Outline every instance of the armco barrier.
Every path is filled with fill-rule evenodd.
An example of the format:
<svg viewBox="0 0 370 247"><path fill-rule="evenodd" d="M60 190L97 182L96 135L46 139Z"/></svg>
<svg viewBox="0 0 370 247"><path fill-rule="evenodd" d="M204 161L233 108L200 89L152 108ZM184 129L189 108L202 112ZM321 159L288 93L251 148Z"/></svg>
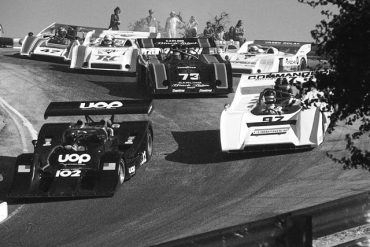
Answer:
<svg viewBox="0 0 370 247"><path fill-rule="evenodd" d="M228 247L232 246L271 247L305 247L312 246L312 239L322 237L328 235L354 227L365 224L370 222L370 194L367 192L356 195L340 199L311 207L290 212L270 218L213 231L168 242L155 245L163 247L182 246L216 246Z"/></svg>

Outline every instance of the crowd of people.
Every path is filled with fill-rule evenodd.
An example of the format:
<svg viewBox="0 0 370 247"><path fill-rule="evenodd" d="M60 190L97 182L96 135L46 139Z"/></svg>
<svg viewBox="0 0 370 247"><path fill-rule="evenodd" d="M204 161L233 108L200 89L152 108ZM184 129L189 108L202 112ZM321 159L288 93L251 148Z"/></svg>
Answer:
<svg viewBox="0 0 370 247"><path fill-rule="evenodd" d="M230 40L239 41L240 44L244 43L246 39L243 25L242 20L238 20L235 26L230 26L228 30L229 31L225 31L225 27L219 24L217 25L211 22L212 21L207 21L206 26L203 31L204 32L199 32L199 23L194 16L191 16L188 22L186 22L182 19L181 14L176 14L176 11L171 11L168 18L166 20L164 30L165 32L164 37L173 38L178 38L183 37L188 38L201 37L213 39L213 40L226 41ZM149 15L145 18L144 18L147 31L154 32L160 32L159 22L157 20L154 16L154 11L151 9L149 9ZM113 30L119 30L120 21L119 19L119 15L121 11L119 7L115 7L113 15L112 13L110 20L109 28ZM180 34L177 30L184 30L184 32Z"/></svg>
<svg viewBox="0 0 370 247"><path fill-rule="evenodd" d="M294 105L298 104L304 108L309 108L312 104L316 104L317 102L326 103L330 103L330 100L333 95L332 90L328 89L322 91L318 90L318 86L315 78L311 77L308 81L303 83L297 80L293 79L289 81L285 78L277 78L273 89L266 89L262 94L262 100L264 104L264 109L262 109L262 114L275 114L279 115L283 113L283 111ZM327 106L327 104L320 104L323 106Z"/></svg>

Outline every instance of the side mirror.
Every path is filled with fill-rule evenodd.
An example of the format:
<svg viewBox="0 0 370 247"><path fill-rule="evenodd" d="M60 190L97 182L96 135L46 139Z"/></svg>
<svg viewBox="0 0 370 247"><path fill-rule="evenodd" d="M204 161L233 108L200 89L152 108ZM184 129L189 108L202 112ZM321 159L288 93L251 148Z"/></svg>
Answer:
<svg viewBox="0 0 370 247"><path fill-rule="evenodd" d="M32 143L35 148L37 144L37 140L32 140Z"/></svg>

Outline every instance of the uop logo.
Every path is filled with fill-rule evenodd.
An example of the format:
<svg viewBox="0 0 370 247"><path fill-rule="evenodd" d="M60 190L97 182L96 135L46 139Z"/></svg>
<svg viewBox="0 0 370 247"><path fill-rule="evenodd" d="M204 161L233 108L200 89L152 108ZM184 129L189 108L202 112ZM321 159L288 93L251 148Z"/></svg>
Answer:
<svg viewBox="0 0 370 247"><path fill-rule="evenodd" d="M63 158L63 155L59 155L58 160L58 162L63 163L67 162L71 162L73 163L77 162L78 164L85 163L91 160L91 156L88 154L84 154L80 155L76 154L66 154Z"/></svg>
<svg viewBox="0 0 370 247"><path fill-rule="evenodd" d="M123 106L122 102L118 101L114 101L110 103L102 102L98 102L82 103L80 104L80 108L83 109L107 109L118 108Z"/></svg>

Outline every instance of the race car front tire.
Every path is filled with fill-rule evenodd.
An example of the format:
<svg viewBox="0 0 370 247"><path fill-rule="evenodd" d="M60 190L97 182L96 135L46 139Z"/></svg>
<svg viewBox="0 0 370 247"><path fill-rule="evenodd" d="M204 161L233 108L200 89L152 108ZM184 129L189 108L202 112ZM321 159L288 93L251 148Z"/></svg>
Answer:
<svg viewBox="0 0 370 247"><path fill-rule="evenodd" d="M119 162L118 173L118 180L119 184L123 184L126 179L126 169L125 162L123 158L121 158Z"/></svg>
<svg viewBox="0 0 370 247"><path fill-rule="evenodd" d="M146 162L149 162L152 156L153 152L153 138L152 131L149 129L147 132L146 138L145 149L146 158Z"/></svg>

